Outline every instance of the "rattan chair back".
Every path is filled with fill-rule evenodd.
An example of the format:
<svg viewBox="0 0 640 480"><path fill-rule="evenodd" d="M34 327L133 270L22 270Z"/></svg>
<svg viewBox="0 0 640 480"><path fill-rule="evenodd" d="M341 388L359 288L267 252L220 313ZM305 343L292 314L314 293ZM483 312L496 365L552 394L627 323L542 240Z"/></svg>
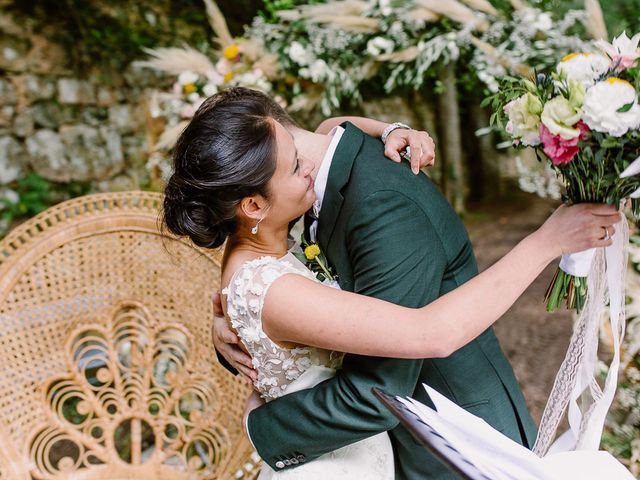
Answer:
<svg viewBox="0 0 640 480"><path fill-rule="evenodd" d="M241 429L241 415L250 387L229 374L219 365L211 342L212 294L219 286L220 260L218 252L201 250L183 239L163 236L158 225L162 194L147 192L124 192L89 195L58 204L14 229L0 244L0 479L157 479L251 478L257 469L256 458Z"/></svg>

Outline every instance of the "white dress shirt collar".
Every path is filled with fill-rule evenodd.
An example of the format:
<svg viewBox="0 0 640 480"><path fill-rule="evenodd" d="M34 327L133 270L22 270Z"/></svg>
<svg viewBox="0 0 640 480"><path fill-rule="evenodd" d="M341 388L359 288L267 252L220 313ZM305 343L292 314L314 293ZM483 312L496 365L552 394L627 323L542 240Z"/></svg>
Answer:
<svg viewBox="0 0 640 480"><path fill-rule="evenodd" d="M328 148L324 156L315 179L314 188L316 195L316 201L314 202L313 209L314 216L317 218L321 209L327 184L330 169L334 154L344 132L344 128L339 126L335 126L328 135L332 135L332 139Z"/></svg>

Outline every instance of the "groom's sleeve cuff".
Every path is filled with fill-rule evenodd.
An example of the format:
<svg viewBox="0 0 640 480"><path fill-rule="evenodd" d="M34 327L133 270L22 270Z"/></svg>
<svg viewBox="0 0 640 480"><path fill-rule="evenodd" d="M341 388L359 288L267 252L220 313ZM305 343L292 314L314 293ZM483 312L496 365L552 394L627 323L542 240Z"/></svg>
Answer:
<svg viewBox="0 0 640 480"><path fill-rule="evenodd" d="M249 429L249 420L250 412L249 415L246 416L244 420L245 426L245 431L248 439L253 448L257 451L256 447L251 438L250 432Z"/></svg>

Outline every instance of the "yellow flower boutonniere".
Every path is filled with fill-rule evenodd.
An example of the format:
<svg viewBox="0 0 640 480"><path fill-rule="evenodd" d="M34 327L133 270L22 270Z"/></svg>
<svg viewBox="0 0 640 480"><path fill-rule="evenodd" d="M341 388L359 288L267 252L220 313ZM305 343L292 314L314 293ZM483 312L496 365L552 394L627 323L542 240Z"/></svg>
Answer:
<svg viewBox="0 0 640 480"><path fill-rule="evenodd" d="M326 258L317 244L308 244L303 238L302 243L303 251L304 255L300 255L299 257L313 273L315 273L318 279L323 282L325 281L336 282L337 280L337 275L333 274L332 270Z"/></svg>

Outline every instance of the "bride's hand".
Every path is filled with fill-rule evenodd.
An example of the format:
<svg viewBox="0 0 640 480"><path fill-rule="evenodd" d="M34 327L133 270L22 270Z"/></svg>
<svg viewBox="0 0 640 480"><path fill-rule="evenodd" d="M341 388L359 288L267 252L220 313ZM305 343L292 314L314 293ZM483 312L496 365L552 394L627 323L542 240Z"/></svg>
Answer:
<svg viewBox="0 0 640 480"><path fill-rule="evenodd" d="M621 220L621 213L614 207L609 205L584 203L570 206L561 205L556 210L534 234L546 245L550 248L554 258L563 254L578 252L596 247L605 247L611 245L615 229L614 225Z"/></svg>
<svg viewBox="0 0 640 480"><path fill-rule="evenodd" d="M413 173L417 174L422 167L432 166L435 162L435 144L433 140L426 131L419 131L412 129L403 129L399 128L392 131L388 136L385 143L385 156L397 162L401 162L401 155L409 146L410 150L408 157Z"/></svg>

